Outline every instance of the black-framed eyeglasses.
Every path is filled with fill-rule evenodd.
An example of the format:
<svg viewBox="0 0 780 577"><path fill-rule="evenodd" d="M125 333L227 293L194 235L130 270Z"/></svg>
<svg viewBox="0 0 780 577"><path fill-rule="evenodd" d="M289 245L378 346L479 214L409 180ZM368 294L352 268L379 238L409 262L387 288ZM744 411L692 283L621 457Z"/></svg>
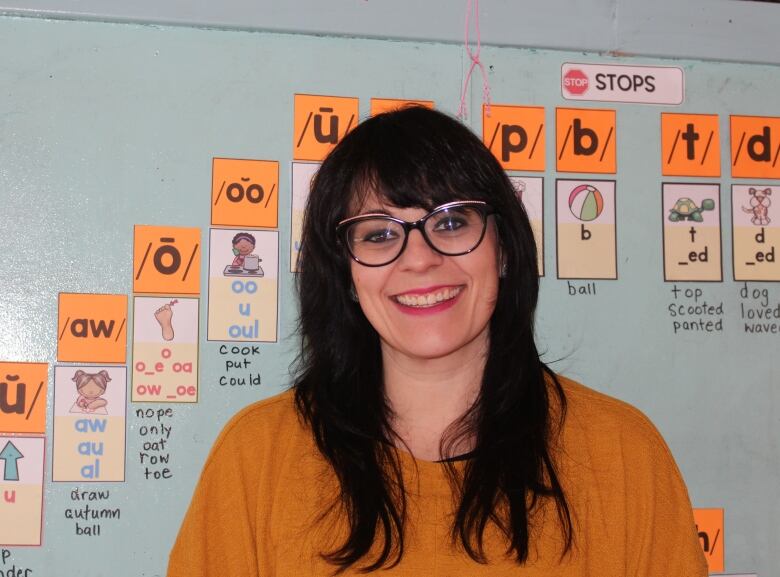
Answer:
<svg viewBox="0 0 780 577"><path fill-rule="evenodd" d="M441 205L415 222L409 222L381 213L371 213L355 216L341 221L336 228L338 238L343 242L352 258L362 265L376 267L390 264L400 256L406 247L409 233L415 229L420 231L426 243L435 251L446 256L458 256L466 254L477 248L483 239L486 231L487 216L495 212L485 201L473 201L455 201Z"/></svg>

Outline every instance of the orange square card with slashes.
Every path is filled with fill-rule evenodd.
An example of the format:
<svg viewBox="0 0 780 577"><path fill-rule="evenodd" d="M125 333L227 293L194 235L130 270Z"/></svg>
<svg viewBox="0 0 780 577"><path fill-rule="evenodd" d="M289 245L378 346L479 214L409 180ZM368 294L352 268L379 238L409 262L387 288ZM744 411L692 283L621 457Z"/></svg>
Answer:
<svg viewBox="0 0 780 577"><path fill-rule="evenodd" d="M57 357L59 361L93 363L116 363L121 364L126 362L127 338L127 295L72 293L60 293L59 297Z"/></svg>
<svg viewBox="0 0 780 577"><path fill-rule="evenodd" d="M296 94L294 98L294 131L293 160L321 161L330 151L358 122L358 99L353 97L322 96L318 95Z"/></svg>
<svg viewBox="0 0 780 577"><path fill-rule="evenodd" d="M560 172L599 173L612 174L617 172L616 110L556 108L556 154L557 158L556 169Z"/></svg>
<svg viewBox="0 0 780 577"><path fill-rule="evenodd" d="M698 508L694 510L694 517L697 531L700 543L707 561L710 573L716 573L723 572L725 568L724 550L725 546L724 523L724 509L720 508Z"/></svg>
<svg viewBox="0 0 780 577"><path fill-rule="evenodd" d="M258 227L274 228L278 226L278 197L279 165L277 161L224 158L214 158L212 166L212 225L223 226Z"/></svg>
<svg viewBox="0 0 780 577"><path fill-rule="evenodd" d="M46 425L46 408L48 373L48 364L42 363L0 362L0 433L45 433Z"/></svg>
<svg viewBox="0 0 780 577"><path fill-rule="evenodd" d="M181 227L138 225L134 226L133 284L134 293L159 294L186 294L195 295L200 293L200 268L201 252L200 229L195 227Z"/></svg>

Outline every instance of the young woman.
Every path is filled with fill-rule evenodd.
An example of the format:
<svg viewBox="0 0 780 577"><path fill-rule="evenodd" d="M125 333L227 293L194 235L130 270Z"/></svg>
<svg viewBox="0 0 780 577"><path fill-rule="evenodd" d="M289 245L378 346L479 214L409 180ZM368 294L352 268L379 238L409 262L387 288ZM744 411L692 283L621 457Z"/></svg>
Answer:
<svg viewBox="0 0 780 577"><path fill-rule="evenodd" d="M703 577L708 573L697 539L686 489L667 447L651 423L634 408L556 375L541 362L533 339L538 287L535 246L528 219L507 177L493 156L467 128L445 114L421 108L409 108L368 119L345 137L324 162L313 183L305 215L299 278L301 353L292 391L249 406L230 421L213 448L171 556L168 576L299 577L376 573L403 576Z"/></svg>

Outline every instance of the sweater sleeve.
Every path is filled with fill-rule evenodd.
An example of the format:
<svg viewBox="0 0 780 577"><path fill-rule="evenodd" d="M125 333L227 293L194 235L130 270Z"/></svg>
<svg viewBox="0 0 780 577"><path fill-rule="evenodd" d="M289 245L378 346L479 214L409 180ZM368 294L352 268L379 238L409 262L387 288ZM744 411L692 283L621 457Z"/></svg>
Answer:
<svg viewBox="0 0 780 577"><path fill-rule="evenodd" d="M219 575L228 575L232 577L258 577L258 566L256 540L257 482L256 474L259 464L251 455L251 445L241 432L241 423L249 416L240 414L229 423L216 442L206 463L170 556L167 577L211 577Z"/></svg>
<svg viewBox="0 0 780 577"><path fill-rule="evenodd" d="M638 577L706 577L708 573L706 562L697 535L688 493L679 470L664 440L655 427L642 414L637 425L639 441L633 448L634 456L626 459L629 469L626 473L627 486L634 496L627 501L627 545L629 550L627 575Z"/></svg>

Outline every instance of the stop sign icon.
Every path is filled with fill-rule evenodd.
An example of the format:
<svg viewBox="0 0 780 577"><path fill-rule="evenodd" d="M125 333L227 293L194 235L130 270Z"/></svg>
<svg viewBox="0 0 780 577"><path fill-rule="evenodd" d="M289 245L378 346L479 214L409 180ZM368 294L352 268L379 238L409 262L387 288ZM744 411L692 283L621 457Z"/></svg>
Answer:
<svg viewBox="0 0 780 577"><path fill-rule="evenodd" d="M562 81L563 89L571 95L581 95L587 90L589 83L588 78L582 70L576 69L570 69L565 74Z"/></svg>

